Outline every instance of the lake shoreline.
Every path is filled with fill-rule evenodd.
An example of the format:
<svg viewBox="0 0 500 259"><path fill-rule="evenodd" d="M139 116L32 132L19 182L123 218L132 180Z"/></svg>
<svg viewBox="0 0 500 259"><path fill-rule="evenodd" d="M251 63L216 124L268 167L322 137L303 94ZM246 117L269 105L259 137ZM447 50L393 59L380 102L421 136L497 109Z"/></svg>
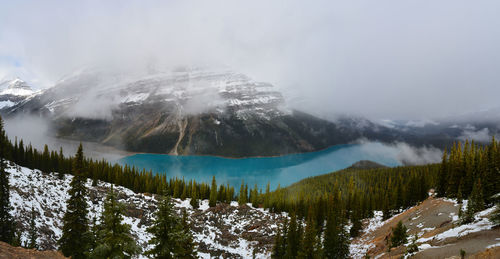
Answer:
<svg viewBox="0 0 500 259"><path fill-rule="evenodd" d="M335 148L347 147L349 146L356 145L356 143L352 142L354 143L341 144L333 145L320 149L314 151L302 152L289 153L285 154L268 156L254 156L232 157L219 155L203 154L193 154L187 155L183 154L179 155L175 155L167 153L142 152L136 152L121 150L121 151L129 153L132 155L143 154L161 155L165 155L175 157L213 157L220 158L237 160L241 159L264 158L276 158L295 155L312 154L328 150L328 149Z"/></svg>

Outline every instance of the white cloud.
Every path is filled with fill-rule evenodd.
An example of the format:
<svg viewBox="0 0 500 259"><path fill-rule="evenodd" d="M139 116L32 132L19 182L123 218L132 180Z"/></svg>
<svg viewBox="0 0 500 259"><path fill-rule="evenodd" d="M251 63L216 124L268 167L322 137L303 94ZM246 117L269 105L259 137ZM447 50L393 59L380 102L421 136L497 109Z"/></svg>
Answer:
<svg viewBox="0 0 500 259"><path fill-rule="evenodd" d="M358 1L104 1L2 1L0 11L0 63L7 57L15 57L32 78L44 86L81 67L90 66L149 68L153 67L226 65L249 75L259 81L269 81L282 89L293 106L320 114L345 112L377 118L421 119L471 111L496 105L500 90L500 53L498 49L500 41L498 12L500 1L473 2L464 0L426 1L407 1L385 0L376 2Z"/></svg>

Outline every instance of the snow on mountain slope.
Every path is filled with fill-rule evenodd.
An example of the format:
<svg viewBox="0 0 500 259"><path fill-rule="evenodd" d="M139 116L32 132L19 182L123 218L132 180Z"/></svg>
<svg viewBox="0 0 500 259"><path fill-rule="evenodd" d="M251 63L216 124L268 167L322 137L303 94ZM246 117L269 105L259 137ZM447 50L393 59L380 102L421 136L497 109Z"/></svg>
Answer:
<svg viewBox="0 0 500 259"><path fill-rule="evenodd" d="M81 108L91 105L98 105L100 109L107 109L107 119L112 111L118 109L121 105L130 106L139 105L147 103L164 104L178 110L181 117L206 112L215 112L222 113L231 108L240 118L255 116L269 119L273 116L280 115L289 112L284 107L283 97L270 84L257 82L242 74L227 70L182 69L177 71L157 72L148 74L140 73L122 73L92 70L85 70L67 77L58 82L44 93L40 100L40 105L48 109L57 116L104 118L88 112L84 112Z"/></svg>
<svg viewBox="0 0 500 259"><path fill-rule="evenodd" d="M200 258L209 258L222 255L232 258L250 258L255 248L257 258L268 258L271 250L274 236L277 226L283 215L272 214L261 209L256 209L249 206L240 206L236 203L229 204L221 204L209 209L207 200L201 201L200 208L195 210L189 204L189 199L184 200L174 199L175 208L179 213L185 208L190 217L194 239L197 244ZM55 173L45 174L40 171L18 166L11 163L7 170L10 174L11 198L11 203L14 209L12 214L19 228L23 230L22 240L26 242L32 206L36 215L36 227L40 236L37 241L40 249L57 249L56 242L62 234L62 220L66 207L67 194L72 177L66 174L63 179L59 179ZM114 186L119 201L125 204L126 210L124 218L124 222L131 225L131 231L144 252L148 247L147 243L151 236L146 230L151 223L151 217L156 207L156 197L145 194L137 194L126 188ZM111 186L107 183L100 182L94 187L89 179L86 184L88 190L89 220L98 219L103 210L103 201Z"/></svg>
<svg viewBox="0 0 500 259"><path fill-rule="evenodd" d="M18 78L16 78L11 80L7 80L3 82L0 82L0 110L2 109L11 107L33 96L38 92L33 91L29 85L24 81Z"/></svg>
<svg viewBox="0 0 500 259"><path fill-rule="evenodd" d="M12 80L8 80L4 82L0 83L0 89L2 89L0 93L0 95L7 95L26 96L33 94L34 92L28 84L24 81L18 78L16 78Z"/></svg>

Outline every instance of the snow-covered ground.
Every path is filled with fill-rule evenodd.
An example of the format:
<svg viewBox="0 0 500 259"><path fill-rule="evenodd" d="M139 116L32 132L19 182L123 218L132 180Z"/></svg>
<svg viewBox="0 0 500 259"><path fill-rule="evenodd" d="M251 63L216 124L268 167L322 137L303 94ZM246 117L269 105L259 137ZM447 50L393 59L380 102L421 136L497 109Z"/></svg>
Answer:
<svg viewBox="0 0 500 259"><path fill-rule="evenodd" d="M265 210L251 207L250 204L240 206L235 202L229 204L220 204L216 207L210 208L207 200L201 201L200 208L194 211L188 200L173 199L177 211L186 210L190 217L194 239L198 246L199 258L217 258L221 256L233 258L251 258L255 249L257 258L268 258L272 247L273 237L277 228L277 223L285 215L269 213ZM12 214L16 221L19 228L23 230L22 240L26 242L32 206L36 215L36 225L39 235L37 242L41 249L53 249L57 248L56 242L62 234L62 225L61 220L66 209L67 194L72 177L66 174L63 179L59 179L55 173L45 174L38 170L33 170L12 164L6 169L10 173L11 203L14 208ZM114 186L119 201L125 204L126 211L123 221L131 225L131 231L144 251L148 249L147 241L152 237L146 230L151 222L151 217L156 207L156 200L154 196L143 194L138 194L124 187ZM111 186L109 183L100 182L94 187L89 179L86 184L89 191L89 221L98 220L103 210L103 201Z"/></svg>

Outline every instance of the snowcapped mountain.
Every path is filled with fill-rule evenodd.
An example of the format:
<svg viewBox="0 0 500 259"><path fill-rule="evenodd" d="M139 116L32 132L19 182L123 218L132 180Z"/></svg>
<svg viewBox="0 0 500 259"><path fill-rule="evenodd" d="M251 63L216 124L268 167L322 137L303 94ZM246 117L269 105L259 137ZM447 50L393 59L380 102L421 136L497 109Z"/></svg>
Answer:
<svg viewBox="0 0 500 259"><path fill-rule="evenodd" d="M58 137L102 143L131 151L178 154L206 154L236 157L276 155L319 150L335 144L345 144L362 137L384 140L388 139L382 127L370 127L370 121L346 118L335 123L320 119L305 113L288 109L282 95L271 84L256 81L243 74L227 70L179 69L174 71L145 73L119 73L106 71L84 70L62 79L54 86L4 111L7 116L15 116L21 114L32 114L45 117L52 122Z"/></svg>
<svg viewBox="0 0 500 259"><path fill-rule="evenodd" d="M0 110L6 108L13 106L30 97L35 93L27 83L19 78L17 78L10 80L6 80L0 83Z"/></svg>

